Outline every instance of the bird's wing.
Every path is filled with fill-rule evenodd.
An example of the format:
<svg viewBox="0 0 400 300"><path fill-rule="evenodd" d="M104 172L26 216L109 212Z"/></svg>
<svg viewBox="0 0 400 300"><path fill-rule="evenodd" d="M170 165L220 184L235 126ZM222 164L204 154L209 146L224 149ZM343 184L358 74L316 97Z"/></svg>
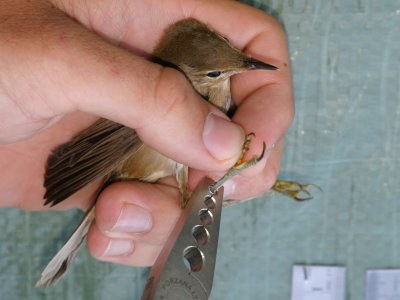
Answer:
<svg viewBox="0 0 400 300"><path fill-rule="evenodd" d="M114 169L130 155L140 148L142 143L134 130L117 123L107 120L101 119L68 142L55 149L48 159L44 183L46 190L45 197L45 204L51 204L52 206L64 200L91 182L111 174Z"/></svg>

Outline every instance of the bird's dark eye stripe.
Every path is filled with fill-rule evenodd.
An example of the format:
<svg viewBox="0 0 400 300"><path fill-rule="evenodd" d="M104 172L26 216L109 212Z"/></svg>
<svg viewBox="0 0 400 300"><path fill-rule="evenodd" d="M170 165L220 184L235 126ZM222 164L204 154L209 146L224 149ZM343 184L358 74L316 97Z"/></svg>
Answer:
<svg viewBox="0 0 400 300"><path fill-rule="evenodd" d="M208 75L206 76L214 78L220 76L221 74L221 72L219 71L213 71L206 74Z"/></svg>

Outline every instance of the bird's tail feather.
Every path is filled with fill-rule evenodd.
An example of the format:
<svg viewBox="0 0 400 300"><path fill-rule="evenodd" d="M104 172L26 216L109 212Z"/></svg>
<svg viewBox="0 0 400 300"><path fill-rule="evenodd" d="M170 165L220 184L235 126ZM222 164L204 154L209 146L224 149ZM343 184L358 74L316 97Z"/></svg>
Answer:
<svg viewBox="0 0 400 300"><path fill-rule="evenodd" d="M36 287L49 287L58 281L63 275L73 260L81 246L87 234L91 224L94 219L94 204L87 212L85 216L63 247L59 251L48 264L41 274L41 278L36 282Z"/></svg>

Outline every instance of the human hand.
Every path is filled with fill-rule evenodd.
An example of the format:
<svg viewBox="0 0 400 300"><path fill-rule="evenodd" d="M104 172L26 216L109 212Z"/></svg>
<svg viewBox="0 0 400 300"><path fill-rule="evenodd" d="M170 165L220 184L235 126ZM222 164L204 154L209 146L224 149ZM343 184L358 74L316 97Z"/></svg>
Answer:
<svg viewBox="0 0 400 300"><path fill-rule="evenodd" d="M243 138L243 131L233 123L225 122L209 136L202 135L207 113L215 110L197 96L180 73L150 63L140 57L151 53L168 25L184 18L193 17L206 23L225 36L236 46L257 58L278 66L280 72L261 72L242 74L232 79L232 92L238 108L233 120L244 128L245 132L255 132L257 136L252 145L251 154L260 150L262 141L276 146L259 165L233 180L227 190L229 198L246 198L258 195L273 185L278 172L281 149L280 141L291 121L293 114L290 74L284 33L275 20L260 12L232 1L118 1L89 2L83 5L81 1L53 1L58 8L79 21L78 25L42 0L28 5L11 4L0 7L0 13L10 6L20 13L19 23L15 24L12 17L4 21L0 34L13 42L6 45L0 43L2 53L6 53L8 60L0 60L7 78L1 78L0 84L6 107L0 111L1 126L0 137L3 142L20 142L0 147L0 165L9 171L1 175L0 191L5 191L3 206L16 206L26 209L38 209L42 207L44 165L50 150L63 142L94 121L93 115L104 117L136 129L143 141L169 156L194 168L215 171L207 174L215 178L237 160ZM134 265L152 265L180 212L178 195L169 178L153 185L136 182L115 184L106 189L99 198L96 211L96 222L89 231L88 246L92 254L100 259ZM78 206L84 209L96 186L95 182L72 197L59 208ZM185 127L185 138L178 142L161 139L167 132L174 132ZM192 189L204 172L194 171L190 175ZM111 251L112 256L104 256L106 250ZM115 226L118 218L121 224Z"/></svg>

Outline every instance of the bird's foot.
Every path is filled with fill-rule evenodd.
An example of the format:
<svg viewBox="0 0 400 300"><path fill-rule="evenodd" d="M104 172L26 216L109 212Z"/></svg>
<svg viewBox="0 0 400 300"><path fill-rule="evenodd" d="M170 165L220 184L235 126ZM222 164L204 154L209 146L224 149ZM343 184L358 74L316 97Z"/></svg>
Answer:
<svg viewBox="0 0 400 300"><path fill-rule="evenodd" d="M225 175L213 184L210 188L210 193L215 193L226 181L235 176L239 174L246 169L251 167L257 164L263 158L265 153L266 147L265 143L263 143L263 147L262 151L260 155L255 155L249 160L244 160L245 154L248 152L252 138L255 137L255 133L251 133L246 135L244 143L242 148L242 152L240 157L233 167L231 167Z"/></svg>
<svg viewBox="0 0 400 300"><path fill-rule="evenodd" d="M311 192L308 190L310 186L313 186L321 190L321 188L315 185L311 184L303 184L293 181L280 180L278 179L273 186L272 189L284 195L289 197L294 200L299 201L303 201L310 200L313 198Z"/></svg>

